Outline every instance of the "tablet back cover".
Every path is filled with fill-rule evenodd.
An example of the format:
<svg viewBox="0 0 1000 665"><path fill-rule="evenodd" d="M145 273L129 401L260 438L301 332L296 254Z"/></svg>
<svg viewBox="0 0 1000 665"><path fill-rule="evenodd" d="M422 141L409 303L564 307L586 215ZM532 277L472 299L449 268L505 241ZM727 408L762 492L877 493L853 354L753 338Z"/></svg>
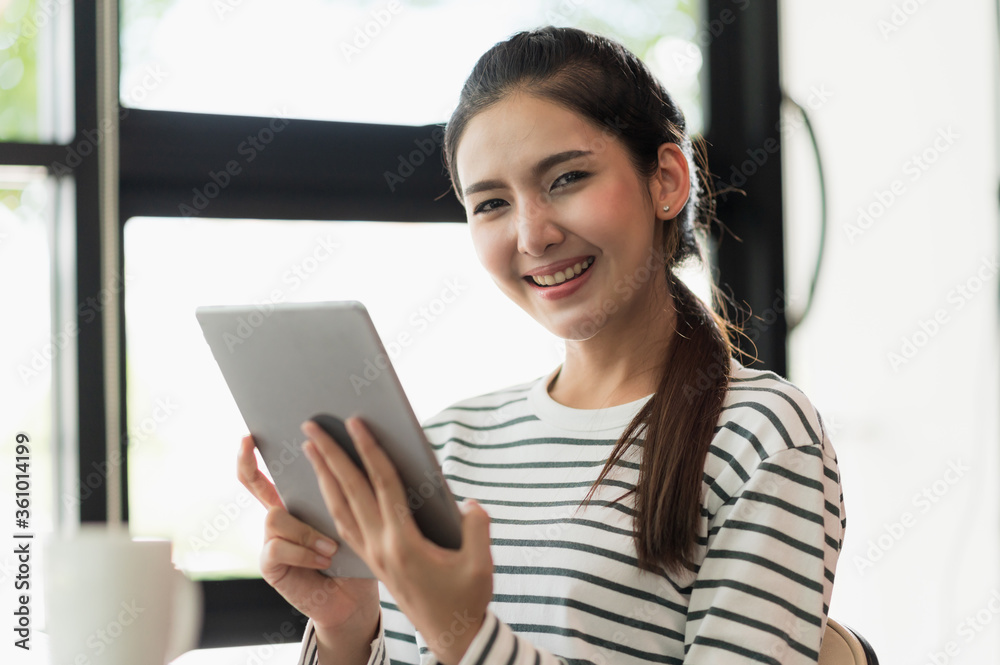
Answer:
<svg viewBox="0 0 1000 665"><path fill-rule="evenodd" d="M315 303L283 303L261 308L242 306L200 307L195 311L207 341L289 513L334 538L337 532L323 501L313 468L300 448L306 437L300 431L301 423L323 413L344 421L353 414L361 417L393 460L408 491L409 507L424 534L445 547L460 547L460 513L436 465L436 460L385 353L367 311L359 301ZM343 541L326 574L341 577L373 577L371 571Z"/></svg>

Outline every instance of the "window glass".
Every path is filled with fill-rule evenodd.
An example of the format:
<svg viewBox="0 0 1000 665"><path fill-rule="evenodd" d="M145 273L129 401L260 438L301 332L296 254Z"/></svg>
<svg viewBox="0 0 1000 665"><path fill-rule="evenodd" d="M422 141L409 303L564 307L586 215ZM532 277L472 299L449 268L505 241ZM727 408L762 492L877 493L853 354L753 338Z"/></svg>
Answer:
<svg viewBox="0 0 1000 665"><path fill-rule="evenodd" d="M60 338L53 332L52 227L56 196L55 185L42 168L0 166L0 296L6 312L0 334L4 351L3 370L0 374L0 402L2 409L0 420L0 499L9 509L8 535L31 534L38 536L52 531L57 510L56 474L53 450L55 409L54 362L61 351ZM14 611L14 584L20 563L11 546L0 553L0 585L11 592L0 595L0 609L9 617ZM43 610L41 594L32 591L31 616L41 619ZM15 498L28 500L27 512L15 514ZM33 590L37 589L39 566L31 569Z"/></svg>
<svg viewBox="0 0 1000 665"><path fill-rule="evenodd" d="M322 222L136 218L125 224L125 256L130 526L134 534L172 538L177 563L196 577L258 576L264 511L235 478L235 454L246 428L193 314L197 306L354 299L365 303L420 422L458 400L536 378L560 364L565 346L501 293L477 260L465 223ZM686 278L704 294L703 273L688 271Z"/></svg>
<svg viewBox="0 0 1000 665"><path fill-rule="evenodd" d="M72 2L39 2L35 0L12 0L0 3L0 141L37 142L68 141L72 133L72 104L70 91L72 87Z"/></svg>
<svg viewBox="0 0 1000 665"><path fill-rule="evenodd" d="M177 563L197 577L257 576L264 512L235 478L235 453L246 428L203 337L193 311L201 305L355 299L365 304L384 343L406 339L390 357L419 420L424 420L456 400L538 377L561 362L561 345L501 293L478 263L465 224L441 223L233 221L137 218L126 223L125 247L130 526L135 534L172 537Z"/></svg>
<svg viewBox="0 0 1000 665"><path fill-rule="evenodd" d="M515 0L499 3L429 0L408 3L401 0L289 0L279 3L262 0L123 0L121 39L121 103L136 108L414 125L444 122L451 113L461 86L478 57L495 43L526 27L548 24L575 26L616 37L645 60L677 97L695 131L702 129L700 76L702 65L701 47L711 39L711 28L698 20L696 0Z"/></svg>

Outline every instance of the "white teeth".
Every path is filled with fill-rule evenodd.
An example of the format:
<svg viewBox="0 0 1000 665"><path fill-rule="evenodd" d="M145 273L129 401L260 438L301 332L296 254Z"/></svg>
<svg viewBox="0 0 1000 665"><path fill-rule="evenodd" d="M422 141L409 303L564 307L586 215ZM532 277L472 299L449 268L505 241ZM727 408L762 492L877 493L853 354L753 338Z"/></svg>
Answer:
<svg viewBox="0 0 1000 665"><path fill-rule="evenodd" d="M591 257L586 260L566 269L559 271L552 275L534 276L532 278L535 283L542 286L549 286L559 284L578 276L592 264L594 259Z"/></svg>

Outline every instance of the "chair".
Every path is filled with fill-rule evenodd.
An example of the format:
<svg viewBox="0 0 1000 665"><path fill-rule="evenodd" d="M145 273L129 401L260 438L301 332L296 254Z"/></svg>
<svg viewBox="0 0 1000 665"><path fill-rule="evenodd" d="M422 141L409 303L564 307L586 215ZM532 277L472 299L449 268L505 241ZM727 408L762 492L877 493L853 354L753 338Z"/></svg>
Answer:
<svg viewBox="0 0 1000 665"><path fill-rule="evenodd" d="M819 658L818 665L878 665L878 659L872 647L863 637L847 627L829 618L823 641Z"/></svg>

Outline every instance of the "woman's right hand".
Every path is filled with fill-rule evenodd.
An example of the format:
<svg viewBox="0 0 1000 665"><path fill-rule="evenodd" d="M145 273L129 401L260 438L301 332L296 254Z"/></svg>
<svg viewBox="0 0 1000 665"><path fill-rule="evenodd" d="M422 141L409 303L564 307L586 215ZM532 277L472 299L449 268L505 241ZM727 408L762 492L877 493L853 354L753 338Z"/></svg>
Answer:
<svg viewBox="0 0 1000 665"><path fill-rule="evenodd" d="M317 628L328 633L351 635L370 635L373 640L379 617L379 595L376 579L332 578L319 572L330 566L330 557L337 549L336 543L290 514L284 506L274 486L258 468L252 435L242 438L238 461L238 476L240 481L268 510L265 525L265 540L260 563L263 578L295 608L312 619Z"/></svg>

